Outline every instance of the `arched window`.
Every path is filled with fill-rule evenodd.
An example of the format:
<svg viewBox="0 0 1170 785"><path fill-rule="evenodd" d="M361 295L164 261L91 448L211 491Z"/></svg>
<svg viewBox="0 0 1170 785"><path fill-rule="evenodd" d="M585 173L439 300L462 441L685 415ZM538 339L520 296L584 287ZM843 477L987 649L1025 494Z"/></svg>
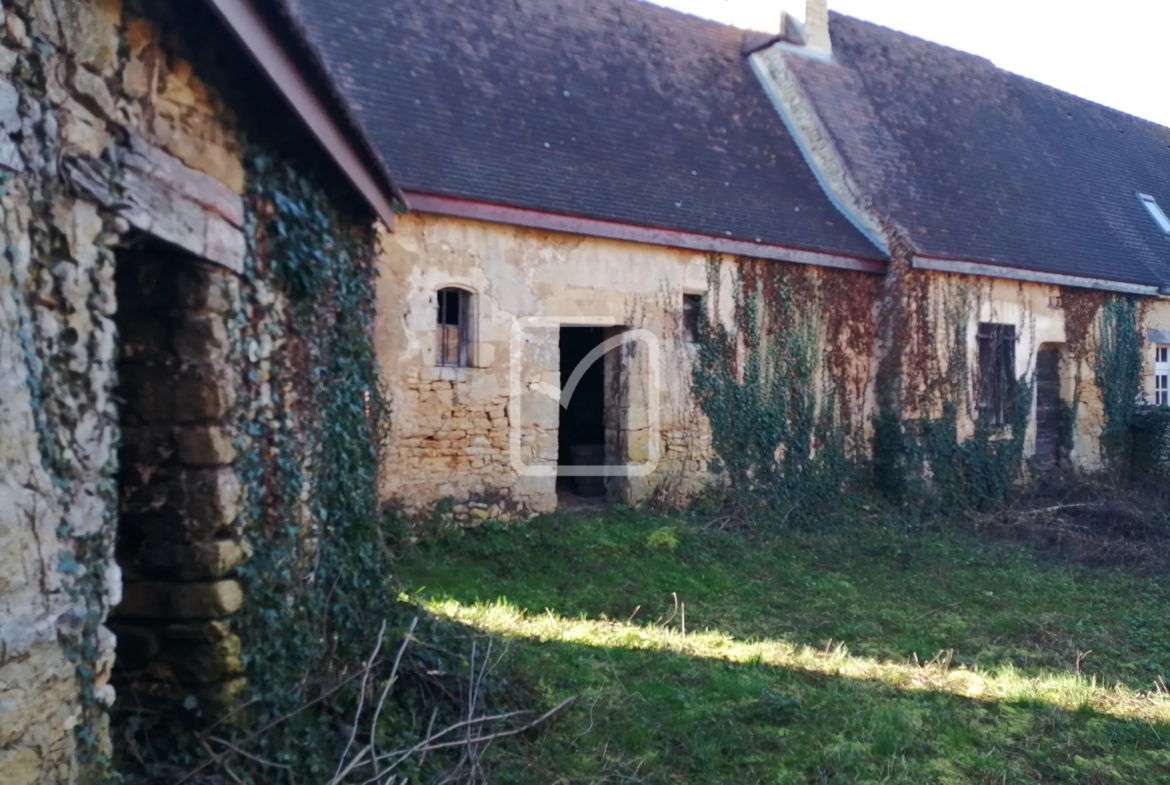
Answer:
<svg viewBox="0 0 1170 785"><path fill-rule="evenodd" d="M438 291L437 331L438 335L437 365L448 367L466 367L470 365L470 355L472 312L471 292L456 288L445 288Z"/></svg>

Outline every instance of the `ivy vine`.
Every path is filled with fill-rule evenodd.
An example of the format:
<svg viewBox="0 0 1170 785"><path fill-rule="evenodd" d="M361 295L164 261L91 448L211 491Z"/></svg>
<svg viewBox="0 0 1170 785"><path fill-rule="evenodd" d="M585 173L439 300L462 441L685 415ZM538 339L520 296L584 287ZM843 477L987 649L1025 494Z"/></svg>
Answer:
<svg viewBox="0 0 1170 785"><path fill-rule="evenodd" d="M1135 297L1117 295L1105 301L1099 312L1097 348L1092 365L1094 376L1101 397L1103 416L1100 440L1102 458L1107 470L1121 474L1126 470L1130 449L1130 430L1139 404L1142 362L1141 356L1142 344L1138 328L1138 303Z"/></svg>
<svg viewBox="0 0 1170 785"><path fill-rule="evenodd" d="M822 502L838 496L841 486L855 473L856 463L851 448L860 442L856 421L850 417L844 396L857 387L848 379L847 360L836 369L822 350L824 302L819 275L810 270L740 258L731 292L734 308L731 325L703 314L691 389L711 424L713 447L733 488L770 499L786 516L815 509ZM716 304L720 298L722 266L719 256L708 257L709 297ZM845 325L851 322L847 302L835 305ZM860 310L854 315L858 321L869 316Z"/></svg>

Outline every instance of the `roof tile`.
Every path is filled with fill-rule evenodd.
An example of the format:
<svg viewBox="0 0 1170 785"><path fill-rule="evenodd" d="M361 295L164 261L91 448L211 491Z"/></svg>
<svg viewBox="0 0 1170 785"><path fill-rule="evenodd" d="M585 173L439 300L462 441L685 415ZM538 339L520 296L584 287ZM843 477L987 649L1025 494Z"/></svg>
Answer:
<svg viewBox="0 0 1170 785"><path fill-rule="evenodd" d="M288 5L402 188L523 208L876 259L882 254L843 218L819 186L741 54L743 31L636 0L440 0L357 3L341 0L288 0Z"/></svg>

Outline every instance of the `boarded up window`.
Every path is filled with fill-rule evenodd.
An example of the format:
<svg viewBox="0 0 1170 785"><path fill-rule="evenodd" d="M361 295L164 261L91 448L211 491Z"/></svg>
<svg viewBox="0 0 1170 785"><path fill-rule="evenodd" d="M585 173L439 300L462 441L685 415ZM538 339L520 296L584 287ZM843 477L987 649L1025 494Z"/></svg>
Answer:
<svg viewBox="0 0 1170 785"><path fill-rule="evenodd" d="M438 312L437 325L438 329L437 366L464 367L469 365L469 356L471 296L468 292L460 289L446 288L438 291Z"/></svg>
<svg viewBox="0 0 1170 785"><path fill-rule="evenodd" d="M1014 415L1017 381L1015 375L1015 348L1016 332L1015 325L980 323L977 336L979 360L979 409L982 422L993 425L1006 425Z"/></svg>

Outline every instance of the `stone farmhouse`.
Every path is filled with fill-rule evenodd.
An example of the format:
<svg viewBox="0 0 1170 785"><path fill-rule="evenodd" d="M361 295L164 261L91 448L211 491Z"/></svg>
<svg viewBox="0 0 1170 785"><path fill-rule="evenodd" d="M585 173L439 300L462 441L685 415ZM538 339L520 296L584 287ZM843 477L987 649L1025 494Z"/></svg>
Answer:
<svg viewBox="0 0 1170 785"><path fill-rule="evenodd" d="M1001 466L991 485L1057 467L1094 471L1110 465L1136 396L1170 405L1170 131L1001 71L985 60L833 13L819 0L733 28L634 0L439 0L364 4L331 0L11 0L0 33L0 552L0 782L23 785L97 779L109 742L107 711L113 700L187 696L226 705L246 687L248 623L280 615L292 587L309 586L329 538L356 511L382 503L469 520L523 518L602 493L614 500L685 499L716 483L824 473L844 460L909 493L982 464ZM375 451L381 385L393 409L384 456Z"/></svg>
<svg viewBox="0 0 1170 785"><path fill-rule="evenodd" d="M1113 397L1099 391L1103 347L1141 339L1143 393L1150 403L1167 403L1170 313L1161 294L1170 281L1170 131L1006 72L980 58L828 11L824 0L782 11L781 4L739 29L634 0L522 0L488 7L466 0L356 8L330 0L293 0L291 9L355 115L395 171L411 209L384 240L376 343L395 412L381 494L389 501L419 511L451 496L456 517L501 518L550 511L573 499L575 466L603 463L610 497L630 501L700 490L728 467L709 415L722 395L696 388L694 369L704 361L700 321L730 329L728 370L742 387L753 353L768 357L814 396L815 421L846 429L849 453L885 464L922 464L937 477L944 467L915 451L906 434L942 422L957 444L978 436L990 451L1015 451L1024 472L1055 467L1101 469ZM579 361L607 349L564 403L559 399ZM816 345L802 371L794 371L794 329ZM743 332L752 318L764 321L778 354ZM810 425L800 451L775 443L777 457L819 451ZM892 457L873 454L893 434Z"/></svg>

